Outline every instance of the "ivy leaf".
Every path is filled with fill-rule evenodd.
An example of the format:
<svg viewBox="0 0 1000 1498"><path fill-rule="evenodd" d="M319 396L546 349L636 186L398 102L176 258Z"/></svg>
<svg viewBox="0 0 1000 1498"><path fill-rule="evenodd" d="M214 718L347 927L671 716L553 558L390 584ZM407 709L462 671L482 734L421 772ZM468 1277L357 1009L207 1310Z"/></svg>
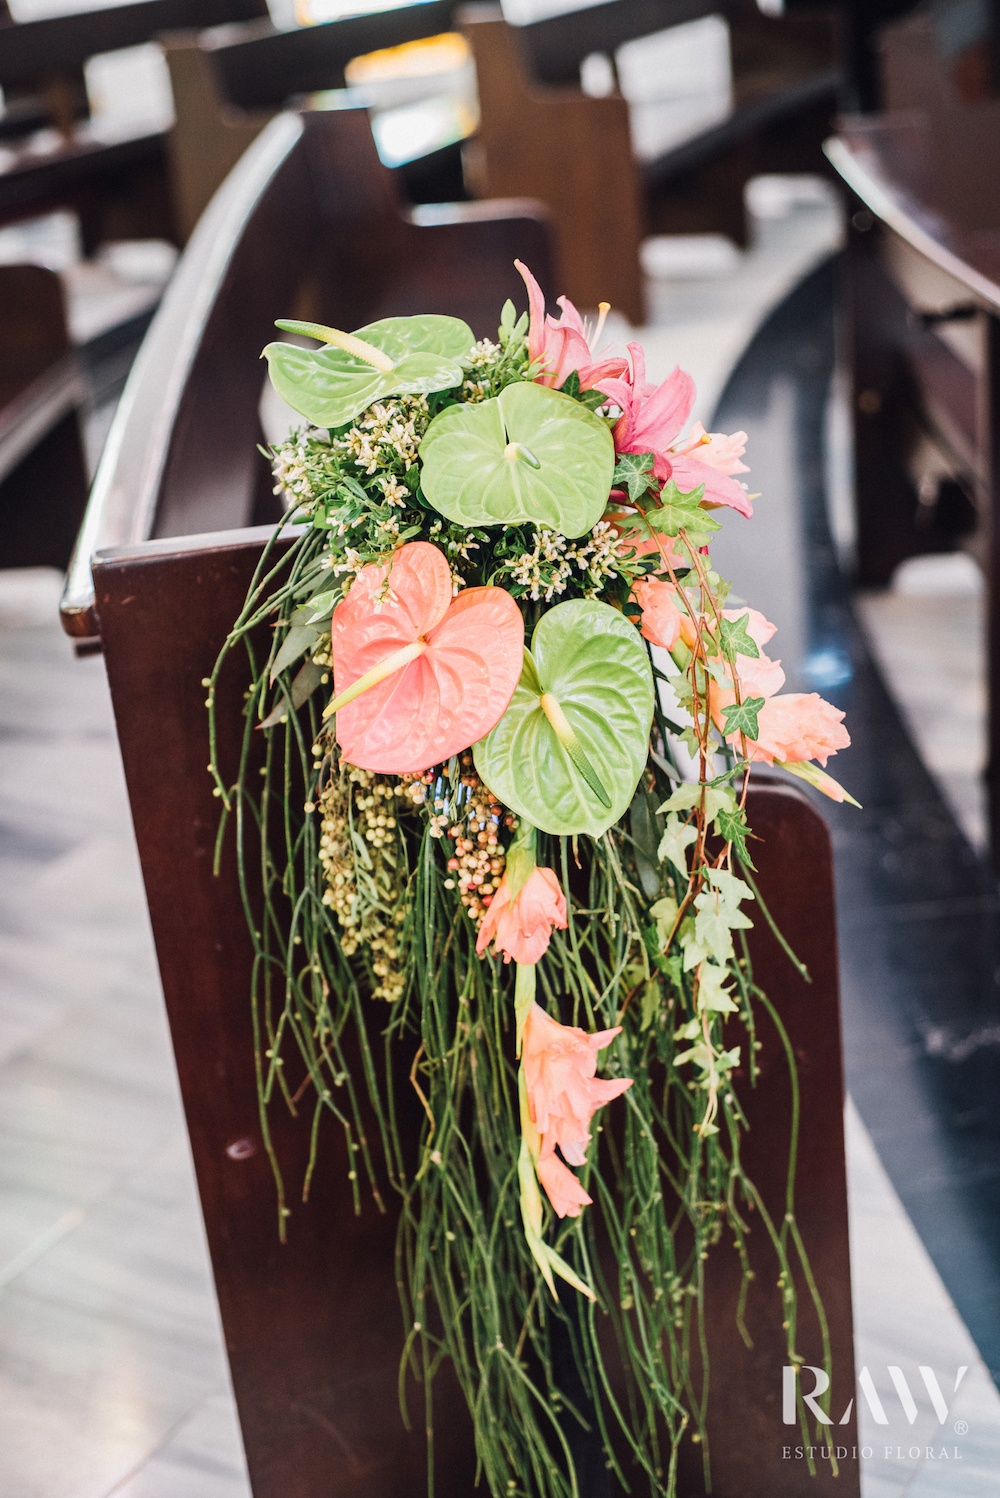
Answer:
<svg viewBox="0 0 1000 1498"><path fill-rule="evenodd" d="M720 834L726 842L732 844L740 861L751 869L755 868L747 848L748 825L745 811L739 808L732 810L722 810L718 817L718 827Z"/></svg>
<svg viewBox="0 0 1000 1498"><path fill-rule="evenodd" d="M671 537L676 537L681 529L685 528L701 536L710 534L720 529L721 525L699 506L704 494L703 484L686 494L679 491L676 482L671 479L664 486L661 492L659 505L646 511L645 518L651 528Z"/></svg>
<svg viewBox="0 0 1000 1498"><path fill-rule="evenodd" d="M729 918L732 927L749 929L753 923L740 909L740 902L754 899L753 893L745 882L724 869L708 868L705 874L713 888L717 891L722 902L722 907Z"/></svg>
<svg viewBox="0 0 1000 1498"><path fill-rule="evenodd" d="M526 381L507 386L498 396L481 402L451 405L432 420L420 444L422 489L430 504L449 520L468 527L529 523L551 527L571 539L589 532L605 512L614 466L614 443L607 425L579 402L558 391Z"/></svg>
<svg viewBox="0 0 1000 1498"><path fill-rule="evenodd" d="M664 949L673 929L679 907L677 901L672 897L664 897L657 901L650 907L649 914L656 924L656 937L659 951Z"/></svg>
<svg viewBox="0 0 1000 1498"><path fill-rule="evenodd" d="M614 608L594 600L570 600L545 611L534 631L530 651L526 650L521 677L507 711L490 733L472 747L477 772L497 798L545 832L555 835L588 834L596 838L625 814L647 762L654 692L648 655L634 627Z"/></svg>
<svg viewBox="0 0 1000 1498"><path fill-rule="evenodd" d="M677 816L671 815L667 821L666 827L658 847L658 857L661 863L668 862L674 866L686 880L689 873L684 849L697 840L697 828L691 823L682 823Z"/></svg>
<svg viewBox="0 0 1000 1498"><path fill-rule="evenodd" d="M735 797L731 787L688 782L678 787L658 809L660 813L692 809L700 804L703 790L704 796L705 817L708 822L715 822L724 810L735 805Z"/></svg>
<svg viewBox="0 0 1000 1498"><path fill-rule="evenodd" d="M655 455L650 453L623 453L618 455L613 475L613 487L626 490L630 501L635 504L655 483L654 467Z"/></svg>
<svg viewBox="0 0 1000 1498"><path fill-rule="evenodd" d="M721 641L723 651L731 661L738 655L759 659L760 653L758 645L748 633L749 612L733 621L723 617L721 623Z"/></svg>
<svg viewBox="0 0 1000 1498"><path fill-rule="evenodd" d="M738 1011L738 1005L734 1002L729 989L725 986L729 975L725 969L710 962L704 962L699 973L697 1002L699 1010L705 1010L726 1014Z"/></svg>
<svg viewBox="0 0 1000 1498"><path fill-rule="evenodd" d="M694 941L685 951L685 969L690 970L708 957L712 957L721 967L725 967L733 955L733 941L730 921L719 900L704 890L695 901L697 911L694 930Z"/></svg>
<svg viewBox="0 0 1000 1498"><path fill-rule="evenodd" d="M743 732L750 740L756 740L759 732L758 715L766 703L763 697L747 698L744 702L731 704L722 709L726 721L723 732L726 737L737 732Z"/></svg>

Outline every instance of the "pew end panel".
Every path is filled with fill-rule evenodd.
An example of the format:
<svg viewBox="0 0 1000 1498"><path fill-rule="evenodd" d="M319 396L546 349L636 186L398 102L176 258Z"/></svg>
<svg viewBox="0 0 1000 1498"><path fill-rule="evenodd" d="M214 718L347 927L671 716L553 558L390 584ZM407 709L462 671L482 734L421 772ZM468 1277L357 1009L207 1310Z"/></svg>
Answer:
<svg viewBox="0 0 1000 1498"><path fill-rule="evenodd" d="M423 1440L397 1420L396 1369L404 1338L393 1287L394 1205L384 1217L366 1202L360 1217L352 1211L345 1145L329 1133L308 1207L291 1200L288 1243L279 1245L273 1189L257 1116L248 989L251 956L230 847L218 879L211 872L219 806L208 774L203 685L250 580L268 529L154 541L101 554L94 566L102 637L222 1316L255 1498L388 1498L424 1480ZM784 935L814 975L811 986L797 976L761 918L750 935L755 971L776 1005L796 1056L803 1094L796 1215L826 1304L834 1358L833 1402L838 1420L854 1388L832 874L828 833L816 810L791 786L760 784L751 808L761 888ZM708 1264L707 1310L713 1389L710 1423L715 1498L803 1498L816 1492L858 1498L857 1467L847 1463L838 1479L821 1463L817 1479L782 1455L800 1437L780 1419L784 1343L766 1236L756 1218L750 1243L759 1263L746 1314L755 1347L747 1349L735 1326L741 1272L730 1245L720 1244ZM749 1120L747 1164L773 1217L783 1214L790 1107L781 1038L762 1015L760 1033L766 1092L739 1087ZM442 1498L462 1498L471 1490L473 1470L465 1410L445 1371L439 1396L438 1486ZM225 758L236 762L244 681L236 661L219 687ZM308 1126L278 1117L274 1140L289 1182L301 1179L308 1149ZM802 1282L802 1353L819 1364L819 1335ZM684 1451L684 1493L703 1493L700 1450L692 1445ZM853 1424L837 1432L849 1448L857 1438Z"/></svg>

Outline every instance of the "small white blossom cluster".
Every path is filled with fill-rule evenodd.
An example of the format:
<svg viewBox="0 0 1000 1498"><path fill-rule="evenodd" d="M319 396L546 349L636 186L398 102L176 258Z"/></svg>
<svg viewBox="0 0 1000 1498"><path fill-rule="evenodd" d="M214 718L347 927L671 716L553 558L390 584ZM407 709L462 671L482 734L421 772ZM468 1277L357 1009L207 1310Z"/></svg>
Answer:
<svg viewBox="0 0 1000 1498"><path fill-rule="evenodd" d="M389 503L402 504L410 492L393 478L393 472L406 471L416 464L420 439L428 421L427 400L422 396L401 396L384 403L377 403L370 407L344 437L335 440L334 447L352 458L356 466L370 476L381 470L389 470L379 475L378 483Z"/></svg>
<svg viewBox="0 0 1000 1498"><path fill-rule="evenodd" d="M502 346L485 337L476 343L472 354L468 361L473 376L463 381L462 398L467 403L476 403L485 400L489 393L486 382L481 378L475 378L476 371L481 375L488 372L491 368L503 355Z"/></svg>
<svg viewBox="0 0 1000 1498"><path fill-rule="evenodd" d="M535 545L531 552L524 553L508 566L514 582L526 588L532 600L550 602L554 596L562 594L575 569L588 574L591 585L584 589L584 596L595 597L602 589L606 578L617 574L619 568L618 535L607 521L600 521L585 538L573 545L559 532L543 528L537 529Z"/></svg>
<svg viewBox="0 0 1000 1498"><path fill-rule="evenodd" d="M307 465L307 443L322 438L322 433L308 429L301 429L294 432L274 452L272 467L274 482L273 493L288 495L288 508L295 504L305 507L310 505L315 498L310 484Z"/></svg>

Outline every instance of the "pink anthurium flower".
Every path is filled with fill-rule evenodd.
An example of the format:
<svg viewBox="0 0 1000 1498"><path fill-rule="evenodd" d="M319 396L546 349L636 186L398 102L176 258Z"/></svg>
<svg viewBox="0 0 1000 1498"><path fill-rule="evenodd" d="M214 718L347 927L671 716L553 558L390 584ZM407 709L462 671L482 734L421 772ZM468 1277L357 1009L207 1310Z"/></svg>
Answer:
<svg viewBox="0 0 1000 1498"><path fill-rule="evenodd" d="M348 594L333 611L332 636L335 698L326 712L336 712L337 739L347 763L385 774L417 773L468 747L491 730L506 710L518 682L523 662L523 619L515 601L502 587L474 587L453 598L451 573L445 556L436 546L420 541L404 544L387 564L373 564L362 568Z"/></svg>
<svg viewBox="0 0 1000 1498"><path fill-rule="evenodd" d="M529 300L528 352L531 362L542 364L543 370L536 382L559 389L574 370L578 373L581 390L595 388L604 380L623 376L628 370L627 362L622 356L595 362L590 345L599 338L609 306L602 302L599 321L591 339L577 308L565 297L557 298L562 314L560 320L546 315L544 298L535 277L521 261L514 261L527 289Z"/></svg>
<svg viewBox="0 0 1000 1498"><path fill-rule="evenodd" d="M695 396L695 384L691 377L677 367L659 387L646 381L644 352L637 342L627 345L632 358L632 378L602 378L598 386L623 412L613 430L617 452L654 453L654 473L663 483L672 478L681 492L686 494L704 484L704 504L711 506L728 506L748 517L752 515L752 505L745 488L731 475L748 470L739 460L745 448L745 433L708 435L698 422L685 443L680 442L681 433L690 416Z"/></svg>
<svg viewBox="0 0 1000 1498"><path fill-rule="evenodd" d="M537 1175L559 1217L578 1216L591 1199L567 1164L584 1165L590 1137L590 1123L597 1109L624 1093L633 1083L627 1078L603 1080L596 1077L597 1054L620 1033L620 1026L589 1035L578 1027L560 1024L533 1001L527 1014L521 1048L529 1114L541 1139L536 1165Z"/></svg>

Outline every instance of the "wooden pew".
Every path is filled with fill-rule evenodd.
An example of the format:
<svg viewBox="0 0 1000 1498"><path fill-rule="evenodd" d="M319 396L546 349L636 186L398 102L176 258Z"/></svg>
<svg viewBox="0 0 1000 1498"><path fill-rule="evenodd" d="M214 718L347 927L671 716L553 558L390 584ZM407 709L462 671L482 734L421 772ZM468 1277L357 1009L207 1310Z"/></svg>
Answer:
<svg viewBox="0 0 1000 1498"><path fill-rule="evenodd" d="M64 601L64 623L73 638L98 637L105 652L254 1498L389 1498L426 1489L424 1437L398 1420L397 1381L401 1328L393 1281L394 1213L354 1215L337 1141L327 1143L309 1208L295 1209L286 1246L277 1241L272 1185L259 1131L247 991L251 955L230 851L218 879L211 870L218 809L207 773L203 679L236 614L274 513L267 466L255 451L262 372L257 356L274 316L291 310L348 327L384 314L433 310L465 316L479 334L491 333L504 295L525 302L510 261L516 252L533 264L552 297L543 222L523 205L474 204L404 216L374 155L366 117L345 113L278 117L252 146L200 222L137 365L95 491ZM753 934L756 965L790 1031L808 1101L800 1137L798 1213L831 1322L837 1418L854 1392L832 880L828 832L801 794L785 786L758 792L753 812L761 883L786 934L815 975L811 987L800 982L761 920ZM858 1467L849 1463L838 1480L822 1462L816 1480L781 1451L796 1436L781 1423L781 1307L767 1272L753 1285L747 1314L756 1344L750 1353L735 1330L738 1260L723 1247L711 1267L708 1297L714 1373L715 1498L858 1498ZM777 1215L784 1211L784 1157L791 1103L778 1036L761 1025L767 1092L748 1092L747 1164ZM439 1498L468 1498L475 1477L464 1409L443 1381L436 1455ZM235 751L244 682L236 657L219 689L226 757ZM277 1118L274 1137L290 1179L304 1164L308 1138L293 1122ZM692 1446L684 1493L702 1492L697 1449ZM817 1348L819 1338L803 1293L803 1347ZM400 1098L400 1128L406 1129L411 1099ZM845 1424L837 1436L850 1449L855 1427Z"/></svg>
<svg viewBox="0 0 1000 1498"><path fill-rule="evenodd" d="M170 218L162 129L134 129L112 134L88 120L82 66L92 56L152 41L162 30L234 20L262 14L265 0L139 0L135 3L4 26L0 43L0 86L14 101L15 123L48 124L58 130L61 141L40 153L27 138L0 165L0 224L60 207L74 208L80 215L85 249L89 253L104 239L115 237L175 237Z"/></svg>
<svg viewBox="0 0 1000 1498"><path fill-rule="evenodd" d="M183 239L188 236L218 185L270 118L297 97L345 87L344 67L355 57L375 50L425 38L451 29L455 0L430 1L293 30L277 28L267 20L215 27L201 32L173 33L163 38L176 106L176 119L168 143L175 212ZM413 201L463 197L458 148L403 175L413 180ZM444 174L447 188L441 191L435 179Z"/></svg>
<svg viewBox="0 0 1000 1498"><path fill-rule="evenodd" d="M520 27L507 25L498 5L467 5L459 18L476 56L481 118L474 159L475 189L488 194L525 192L547 203L555 219L561 279L569 297L585 308L608 299L637 324L645 319L638 246L645 233L717 230L746 243L743 190L748 177L763 170L818 170L838 86L836 27L830 14L820 11L769 19L741 0L607 0L604 4ZM730 21L734 98L730 115L687 141L643 162L633 158L629 104L616 89L605 97L591 97L580 88L580 63L592 53L612 54L624 43L717 12Z"/></svg>
<svg viewBox="0 0 1000 1498"><path fill-rule="evenodd" d="M54 271L35 265L0 265L0 567L47 565L65 569L84 513L88 487L81 424L87 393L84 369L70 342L61 280Z"/></svg>
<svg viewBox="0 0 1000 1498"><path fill-rule="evenodd" d="M854 434L858 582L865 586L886 587L899 563L909 556L966 547L982 562L988 587L989 755L987 777L993 858L1000 856L1000 548L996 521L1000 484L1000 195L996 171L982 171L982 163L1000 160L1000 98L963 102L952 62L940 55L933 31L921 17L886 32L886 97L904 107L883 115L848 119L825 150L850 191L847 292Z"/></svg>

